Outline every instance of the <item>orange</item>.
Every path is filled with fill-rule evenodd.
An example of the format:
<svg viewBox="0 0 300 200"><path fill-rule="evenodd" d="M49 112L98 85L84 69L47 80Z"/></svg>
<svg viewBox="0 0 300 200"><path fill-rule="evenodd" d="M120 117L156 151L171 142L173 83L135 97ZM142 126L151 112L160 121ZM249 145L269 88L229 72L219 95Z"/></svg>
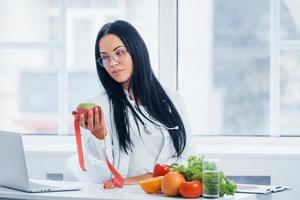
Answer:
<svg viewBox="0 0 300 200"><path fill-rule="evenodd" d="M180 173L176 172L168 172L163 178L161 184L161 189L163 193L167 196L178 196L179 194L179 190L180 186L184 181L185 183L185 179Z"/></svg>
<svg viewBox="0 0 300 200"><path fill-rule="evenodd" d="M164 176L159 176L151 178L150 178L140 181L139 183L142 188L145 192L150 194L155 193L159 191L160 191L161 187L161 181L163 177Z"/></svg>

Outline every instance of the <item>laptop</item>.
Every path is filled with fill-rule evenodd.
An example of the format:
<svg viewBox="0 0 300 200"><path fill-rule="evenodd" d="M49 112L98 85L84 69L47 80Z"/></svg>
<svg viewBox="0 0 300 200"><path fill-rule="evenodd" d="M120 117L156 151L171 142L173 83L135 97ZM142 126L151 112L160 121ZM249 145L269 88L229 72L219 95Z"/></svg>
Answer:
<svg viewBox="0 0 300 200"><path fill-rule="evenodd" d="M41 192L71 191L79 190L83 188L83 187L76 185L70 183L72 182L60 182L59 186L57 187L52 184L49 185L41 184L40 181L35 182L29 179L26 164L24 151L22 139L22 135L19 133L4 131L0 131L0 185L5 187L23 191L32 193Z"/></svg>

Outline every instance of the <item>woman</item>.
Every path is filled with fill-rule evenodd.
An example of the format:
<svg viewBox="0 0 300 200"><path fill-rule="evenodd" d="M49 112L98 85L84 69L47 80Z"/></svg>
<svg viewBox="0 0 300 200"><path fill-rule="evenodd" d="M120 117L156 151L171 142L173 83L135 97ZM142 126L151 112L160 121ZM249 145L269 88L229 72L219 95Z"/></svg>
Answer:
<svg viewBox="0 0 300 200"><path fill-rule="evenodd" d="M102 94L88 101L95 103L101 107L90 110L86 119L80 115L80 125L88 131L84 134L85 150L85 161L87 170L90 177L96 182L101 183L110 178L110 173L105 162L105 154L122 175L126 177L125 184L134 184L145 178L152 177L152 171L156 163L164 163L168 164L179 161L186 156L190 149L189 131L182 100L177 92L169 92L164 90L152 71L147 48L143 40L135 28L127 22L119 20L112 23L105 24L99 32L97 36L95 47L95 54L98 76L105 90ZM104 147L104 137L106 142L106 150Z"/></svg>

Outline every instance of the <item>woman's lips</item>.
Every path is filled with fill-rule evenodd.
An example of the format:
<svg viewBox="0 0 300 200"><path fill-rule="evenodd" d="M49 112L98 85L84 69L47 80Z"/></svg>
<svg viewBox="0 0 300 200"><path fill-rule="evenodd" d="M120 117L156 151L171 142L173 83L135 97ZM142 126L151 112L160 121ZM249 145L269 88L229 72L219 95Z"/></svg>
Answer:
<svg viewBox="0 0 300 200"><path fill-rule="evenodd" d="M113 73L115 75L119 75L120 73L121 72L125 69L120 69L118 70L114 70Z"/></svg>

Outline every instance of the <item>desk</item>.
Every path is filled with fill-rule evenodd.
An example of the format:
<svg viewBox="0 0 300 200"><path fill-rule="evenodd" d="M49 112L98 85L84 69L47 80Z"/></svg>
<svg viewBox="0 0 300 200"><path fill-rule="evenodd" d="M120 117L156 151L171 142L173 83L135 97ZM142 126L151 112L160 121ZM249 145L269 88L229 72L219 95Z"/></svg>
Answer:
<svg viewBox="0 0 300 200"><path fill-rule="evenodd" d="M74 200L78 199L83 200L105 200L103 199L112 200L138 200L136 199L149 200L157 199L164 200L183 200L183 198L168 198L161 194L157 194L153 195L147 194L137 185L129 185L119 189L103 190L102 185L91 183L76 183L83 186L85 188L80 191L57 192L41 193L28 193L14 190L2 187L0 187L0 199L15 199L38 200ZM233 197L222 198L220 199L241 200L257 200L256 195L250 194L237 194ZM57 186L61 183L57 182Z"/></svg>

